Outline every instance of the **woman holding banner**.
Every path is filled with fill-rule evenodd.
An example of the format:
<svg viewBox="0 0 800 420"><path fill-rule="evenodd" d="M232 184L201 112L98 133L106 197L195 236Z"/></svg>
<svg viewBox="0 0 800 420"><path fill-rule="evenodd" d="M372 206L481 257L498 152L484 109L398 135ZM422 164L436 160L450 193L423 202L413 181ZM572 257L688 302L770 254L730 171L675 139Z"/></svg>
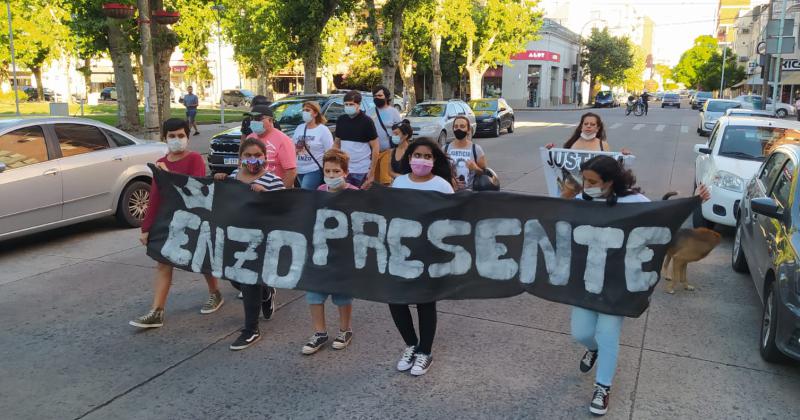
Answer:
<svg viewBox="0 0 800 420"><path fill-rule="evenodd" d="M436 329L437 318L436 309L436 301L425 303L416 303L419 326L419 339L415 331L409 305L399 304L389 304L390 311L395 324L407 346L397 364L397 370L402 371L410 370L411 375L418 376L427 373L432 361L431 351ZM400 188L435 191L451 195L454 191L450 182L452 178L451 167L447 157L438 145L426 139L419 139L410 144L401 162L401 172L405 174L397 177L392 184L392 188Z"/></svg>
<svg viewBox="0 0 800 420"><path fill-rule="evenodd" d="M612 151L608 143L604 125L599 115L589 112L582 115L580 123L576 128L571 136L564 144L562 148L567 149L593 151L610 152ZM627 148L622 148L619 153L626 154L631 154ZM550 143L545 146L548 149L554 148L556 144Z"/></svg>
<svg viewBox="0 0 800 420"><path fill-rule="evenodd" d="M622 316L610 315L579 307L573 307L571 317L571 330L573 338L587 347L579 366L583 373L589 372L597 362L593 396L590 405L590 413L597 415L604 415L608 409L611 384L616 369L620 336L623 320ZM583 181L583 192L576 199L605 202L609 206L614 206L619 203L633 203L650 202L648 198L641 194L641 190L635 186L635 178L632 171L625 169L622 163L610 156L599 155L581 164L581 174ZM698 194L704 201L711 197L705 186L701 184L698 189ZM618 279L606 279L606 281L615 281ZM617 281L625 282L625 278Z"/></svg>

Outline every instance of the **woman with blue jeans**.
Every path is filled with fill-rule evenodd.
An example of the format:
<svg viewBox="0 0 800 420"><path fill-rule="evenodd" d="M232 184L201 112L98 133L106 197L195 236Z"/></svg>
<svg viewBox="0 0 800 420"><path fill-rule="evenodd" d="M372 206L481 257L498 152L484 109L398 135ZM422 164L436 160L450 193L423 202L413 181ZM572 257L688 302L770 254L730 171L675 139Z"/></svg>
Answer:
<svg viewBox="0 0 800 420"><path fill-rule="evenodd" d="M603 415L607 412L612 381L616 370L620 334L623 322L623 316L610 315L579 307L573 307L571 317L571 330L573 338L588 348L580 362L580 370L585 373L590 371L596 363L597 367L593 396L590 405L590 413L597 415ZM618 160L606 155L600 155L581 164L581 174L583 181L583 192L576 199L604 202L607 206L613 206L619 203L637 203L649 201L635 185L635 178L631 170L626 170ZM711 195L702 183L697 190L698 195L706 201Z"/></svg>
<svg viewBox="0 0 800 420"><path fill-rule="evenodd" d="M298 180L301 188L307 190L316 190L323 182L322 159L325 152L333 147L333 138L331 132L325 124L326 120L322 114L317 101L308 101L303 104L302 116L304 123L299 125L296 129L293 136L297 155L297 164Z"/></svg>

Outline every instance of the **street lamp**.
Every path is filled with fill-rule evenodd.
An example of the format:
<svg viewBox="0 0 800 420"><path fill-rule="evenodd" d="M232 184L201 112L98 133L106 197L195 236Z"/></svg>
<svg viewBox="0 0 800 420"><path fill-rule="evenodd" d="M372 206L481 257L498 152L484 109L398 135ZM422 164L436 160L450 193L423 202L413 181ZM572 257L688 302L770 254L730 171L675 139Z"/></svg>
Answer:
<svg viewBox="0 0 800 420"><path fill-rule="evenodd" d="M17 73L15 61L15 53L13 39L12 20L12 16L10 6L10 0L6 0L7 9L8 23L10 47L10 51L12 63L13 79L15 102L16 112L16 116L20 116L18 89Z"/></svg>
<svg viewBox="0 0 800 420"><path fill-rule="evenodd" d="M222 34L221 27L221 14L225 9L224 5L218 3L211 7L211 8L217 12L217 21L218 31L217 35L218 47L218 52L217 75L220 106L220 115L221 125L225 125L224 112L224 105L222 85L222 69L221 38Z"/></svg>

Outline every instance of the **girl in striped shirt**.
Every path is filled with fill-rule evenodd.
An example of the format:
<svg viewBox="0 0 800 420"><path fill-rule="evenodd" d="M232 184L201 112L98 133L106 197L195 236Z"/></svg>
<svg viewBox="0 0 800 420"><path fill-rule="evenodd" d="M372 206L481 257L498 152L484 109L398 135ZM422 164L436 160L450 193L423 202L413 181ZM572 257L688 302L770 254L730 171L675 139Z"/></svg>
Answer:
<svg viewBox="0 0 800 420"><path fill-rule="evenodd" d="M281 179L267 171L265 163L266 157L266 150L264 145L260 140L253 138L247 138L241 142L239 151L240 163L240 168L229 175L222 173L215 174L215 179L220 180L231 178L250 185L253 192L264 192L284 189L284 185ZM271 319L274 309L275 289L258 282L253 285L248 285L231 282L234 286L242 292L245 317L245 327L239 337L228 347L234 351L246 349L261 338L258 326L259 308L263 311L265 319Z"/></svg>

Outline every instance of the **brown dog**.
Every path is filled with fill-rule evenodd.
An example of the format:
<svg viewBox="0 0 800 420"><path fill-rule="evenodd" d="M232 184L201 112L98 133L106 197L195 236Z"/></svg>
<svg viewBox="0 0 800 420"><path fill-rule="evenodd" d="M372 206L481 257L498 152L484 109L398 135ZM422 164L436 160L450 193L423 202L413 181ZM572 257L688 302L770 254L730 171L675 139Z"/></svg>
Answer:
<svg viewBox="0 0 800 420"><path fill-rule="evenodd" d="M678 231L667 250L661 272L661 276L666 282L666 292L674 295L674 285L682 282L686 291L694 291L694 287L688 283L686 272L688 263L698 261L706 257L721 241L721 236L718 232L705 228L697 228L693 229L682 229ZM671 192L666 194L662 199L666 200L678 193ZM670 279L668 267L672 262L672 275Z"/></svg>

